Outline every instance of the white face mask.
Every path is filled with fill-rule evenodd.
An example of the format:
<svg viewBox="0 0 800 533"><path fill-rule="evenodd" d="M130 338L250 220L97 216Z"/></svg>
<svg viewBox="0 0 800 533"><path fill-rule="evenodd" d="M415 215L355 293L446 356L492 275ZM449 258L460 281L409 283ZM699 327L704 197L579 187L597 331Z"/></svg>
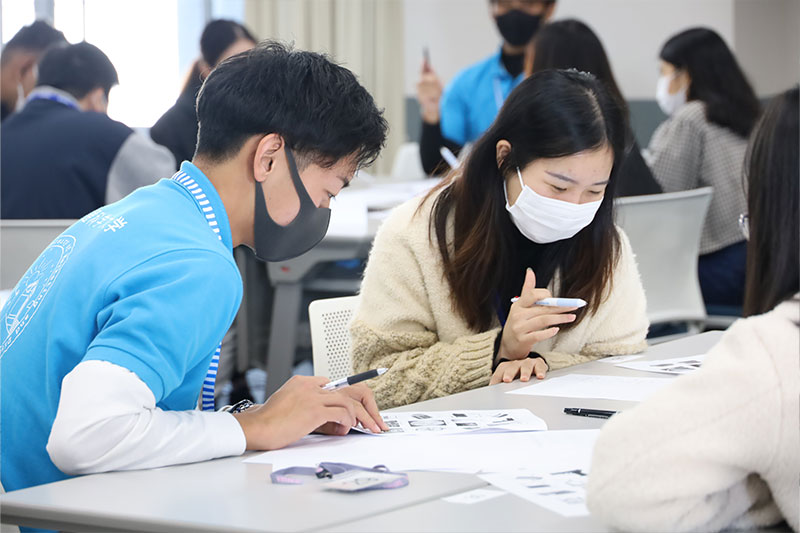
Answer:
<svg viewBox="0 0 800 533"><path fill-rule="evenodd" d="M656 97L658 105L664 113L670 116L686 103L687 97L686 88L682 88L672 95L669 91L669 87L675 76L675 72L671 75L664 75L659 77L657 84Z"/></svg>
<svg viewBox="0 0 800 533"><path fill-rule="evenodd" d="M509 205L507 190L504 182L504 189L506 197L506 209L510 214L513 222L520 232L530 240L537 243L544 244L571 238L591 223L602 202L602 198L597 201L581 204L576 204L542 196L523 183L520 169L516 168L522 190L513 206Z"/></svg>

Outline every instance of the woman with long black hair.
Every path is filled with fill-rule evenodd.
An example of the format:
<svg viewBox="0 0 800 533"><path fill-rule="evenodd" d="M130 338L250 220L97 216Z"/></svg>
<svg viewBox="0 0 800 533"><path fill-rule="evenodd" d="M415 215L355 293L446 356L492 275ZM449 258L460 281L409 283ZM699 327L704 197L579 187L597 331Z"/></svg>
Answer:
<svg viewBox="0 0 800 533"><path fill-rule="evenodd" d="M663 46L660 53L661 76L657 88L657 101L669 118L655 131L649 147L649 161L655 177L666 193L713 186L713 195L701 237L698 272L701 288L706 305L741 308L743 300L746 246L736 227L737 216L744 210L745 200L740 181L748 138L760 112L760 106L754 92L729 48L717 33L708 28L691 28L671 37ZM725 312L718 308L711 312Z"/></svg>
<svg viewBox="0 0 800 533"><path fill-rule="evenodd" d="M351 327L353 364L356 371L385 366L390 371L371 383L381 407L401 405L513 379L543 378L547 371L610 355L634 353L643 350L648 326L643 288L627 237L613 223L614 190L625 145L624 119L618 104L594 76L576 71L549 70L532 75L513 90L492 126L475 144L466 164L429 195L398 207L384 223L374 241L361 290L361 303ZM585 300L586 307L553 307L536 303L554 295Z"/></svg>
<svg viewBox="0 0 800 533"><path fill-rule="evenodd" d="M195 107L197 96L203 81L217 64L231 56L250 49L256 45L257 40L244 25L231 20L217 19L208 23L204 29L200 41L201 57L193 63L176 102L150 129L151 138L157 143L167 147L173 154L179 166L182 161L192 159L196 146L198 129L197 116Z"/></svg>
<svg viewBox="0 0 800 533"><path fill-rule="evenodd" d="M795 532L800 531L800 431L798 405L800 386L798 355L800 351L800 290L799 241L800 167L797 150L800 143L800 93L797 87L775 98L753 135L747 163L747 213L742 216L742 233L747 238L748 269L744 311L747 318L736 322L704 359L702 368L675 381L636 407L614 416L604 427L597 442L588 483L588 504L592 513L614 529L634 531L717 531L729 529L757 529L786 521Z"/></svg>

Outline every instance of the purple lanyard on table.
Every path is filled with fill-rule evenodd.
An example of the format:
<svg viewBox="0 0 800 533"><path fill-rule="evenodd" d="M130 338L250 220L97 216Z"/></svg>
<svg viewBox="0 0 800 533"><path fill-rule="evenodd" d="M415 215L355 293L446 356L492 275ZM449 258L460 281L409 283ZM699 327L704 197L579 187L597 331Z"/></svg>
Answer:
<svg viewBox="0 0 800 533"><path fill-rule="evenodd" d="M192 196L203 213L210 228L216 235L221 242L222 239L215 214L211 204L206 195L196 181L183 171L179 171L171 178L177 183L187 190ZM215 411L215 383L218 369L221 350L221 341L213 356L202 387L202 411Z"/></svg>
<svg viewBox="0 0 800 533"><path fill-rule="evenodd" d="M344 463L322 462L316 467L306 467L298 466L285 468L275 471L270 474L271 481L276 484L301 485L304 481L296 476L308 476L319 479L334 479L336 475L347 472L358 471L396 476L374 484L364 486L362 490L393 489L407 486L409 482L407 473L390 472L385 465L377 465L371 468Z"/></svg>

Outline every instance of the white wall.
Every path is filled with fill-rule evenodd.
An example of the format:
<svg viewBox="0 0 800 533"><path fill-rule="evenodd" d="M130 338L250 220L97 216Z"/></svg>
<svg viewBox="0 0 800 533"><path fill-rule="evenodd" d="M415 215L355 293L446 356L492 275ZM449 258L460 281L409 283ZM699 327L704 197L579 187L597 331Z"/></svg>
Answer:
<svg viewBox="0 0 800 533"><path fill-rule="evenodd" d="M578 18L590 25L603 42L622 92L629 99L653 99L657 77L657 58L660 47L671 34L692 26L706 26L715 29L736 52L746 71L754 77L753 81L760 95L768 95L788 86L787 80L797 79L800 62L797 58L800 51L800 0L558 0L555 19ZM429 47L433 66L446 84L460 69L496 51L500 39L489 13L488 0L405 0L405 95L415 96L424 45Z"/></svg>

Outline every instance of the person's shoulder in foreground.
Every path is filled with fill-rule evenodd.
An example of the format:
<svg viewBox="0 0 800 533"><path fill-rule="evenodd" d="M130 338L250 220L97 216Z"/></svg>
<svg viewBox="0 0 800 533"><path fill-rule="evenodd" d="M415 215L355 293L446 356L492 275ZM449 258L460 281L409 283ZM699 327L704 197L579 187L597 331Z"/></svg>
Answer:
<svg viewBox="0 0 800 533"><path fill-rule="evenodd" d="M751 529L776 524L784 518L795 531L800 531L800 428L798 424L800 387L800 301L799 297L798 233L777 232L776 227L798 227L798 157L798 86L774 98L751 136L746 168L749 219L742 220L743 235L748 241L748 259L743 312L747 318L734 323L707 355L701 368L675 380L638 406L615 416L605 425L596 444L588 484L588 507L598 518L611 527L634 531L717 531L728 528Z"/></svg>
<svg viewBox="0 0 800 533"><path fill-rule="evenodd" d="M798 409L800 390L797 355L800 350L800 308L796 299L782 304L771 312L736 322L706 357L702 368L670 385L639 406L614 416L604 427L596 446L588 488L588 505L593 514L610 526L631 531L683 531L696 530L715 531L729 527L752 528L775 524L785 517L796 532L800 530L798 480L800 476Z"/></svg>

